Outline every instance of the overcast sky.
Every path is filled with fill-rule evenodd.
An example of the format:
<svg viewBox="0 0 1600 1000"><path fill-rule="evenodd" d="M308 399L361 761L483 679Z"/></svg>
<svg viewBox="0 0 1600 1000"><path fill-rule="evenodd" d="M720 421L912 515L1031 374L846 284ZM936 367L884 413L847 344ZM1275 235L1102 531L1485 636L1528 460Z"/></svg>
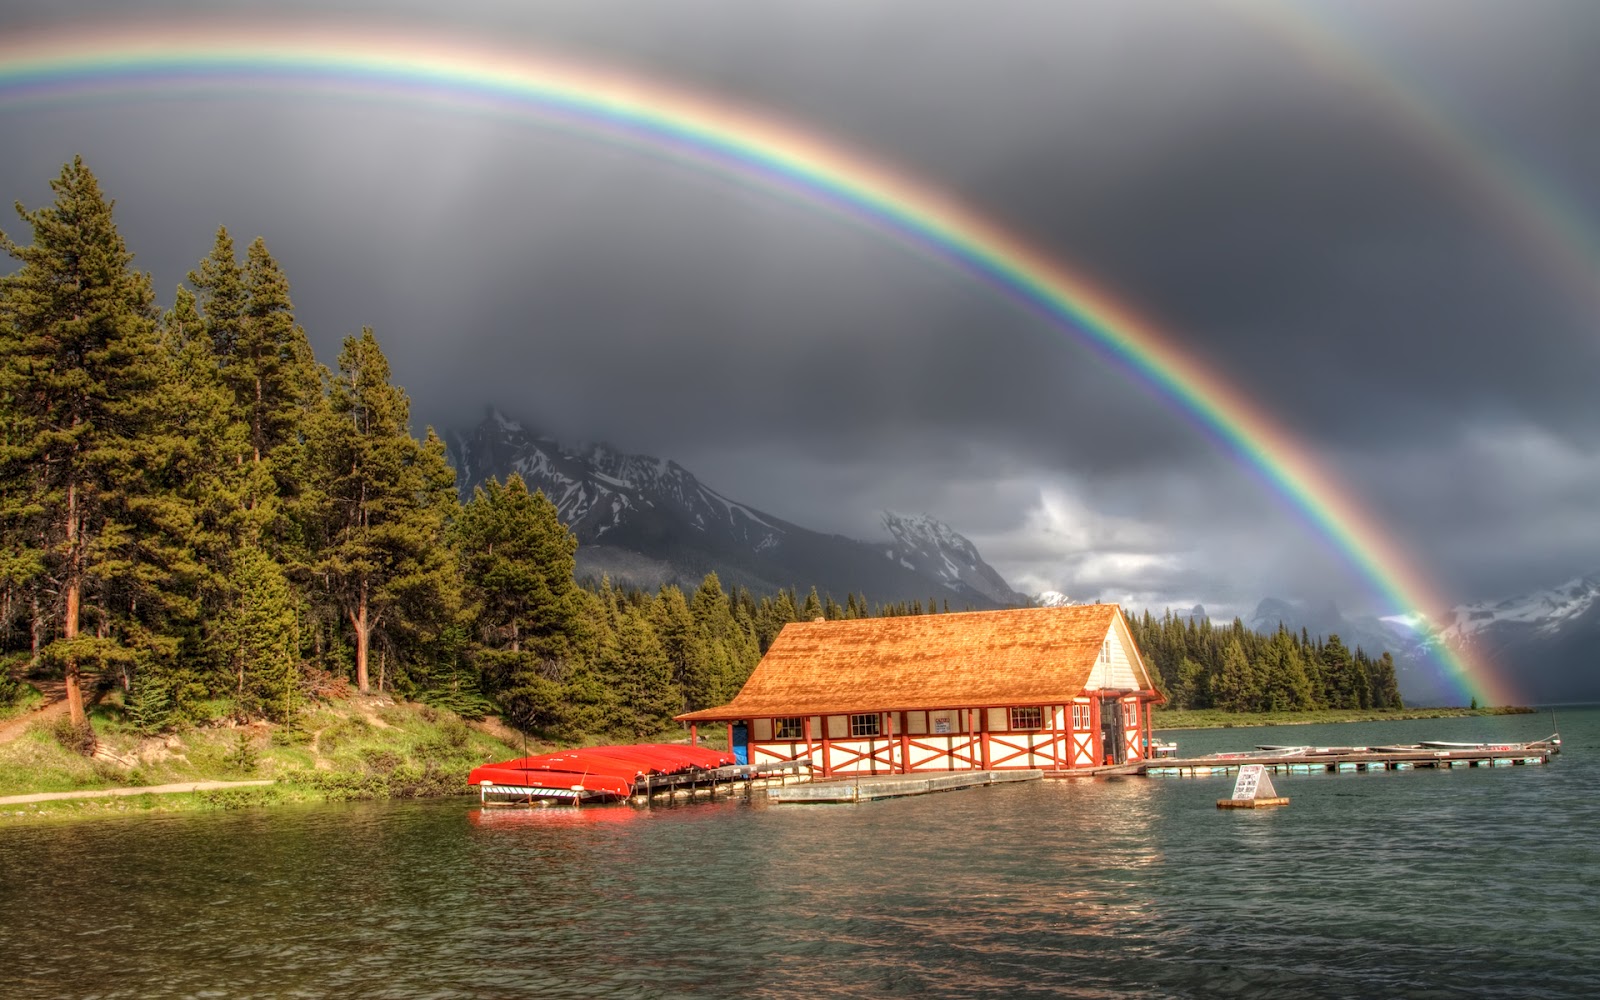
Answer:
<svg viewBox="0 0 1600 1000"><path fill-rule="evenodd" d="M259 15L309 26L328 16L445 41L560 54L759 108L948 191L1132 305L1220 371L1320 458L1452 600L1510 594L1600 569L1600 3L1589 0L1429 0L1302 4L1042 0L746 3L734 0L264 5ZM1276 494L1128 373L972 278L823 211L657 157L509 118L327 92L222 89L207 94L148 91L0 105L0 198L41 206L62 163L81 152L116 202L119 226L165 302L225 224L241 246L261 234L289 274L299 318L326 363L344 336L371 324L413 400L415 429L470 425L492 403L554 434L677 459L721 492L802 524L867 537L881 508L931 513L965 533L1017 588L1149 605L1248 611L1263 595L1337 600L1354 611L1394 611ZM55 26L95 32L126 18L146 27L219 9L248 25L253 6L12 1L0 16L0 35Z"/></svg>

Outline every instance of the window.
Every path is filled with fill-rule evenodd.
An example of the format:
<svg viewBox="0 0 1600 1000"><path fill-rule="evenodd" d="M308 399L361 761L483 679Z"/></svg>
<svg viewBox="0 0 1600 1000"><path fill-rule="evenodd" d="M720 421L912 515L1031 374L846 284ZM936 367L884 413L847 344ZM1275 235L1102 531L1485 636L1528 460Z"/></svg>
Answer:
<svg viewBox="0 0 1600 1000"><path fill-rule="evenodd" d="M1103 642L1100 659L1102 663L1111 663L1111 645L1108 639Z"/></svg>
<svg viewBox="0 0 1600 1000"><path fill-rule="evenodd" d="M1042 708L1037 706L1029 706L1027 707L1014 707L1010 709L1010 729L1015 730L1041 729L1043 725Z"/></svg>
<svg viewBox="0 0 1600 1000"><path fill-rule="evenodd" d="M1090 727L1090 715L1089 706L1085 704L1073 704L1072 709L1072 727L1074 731L1088 731Z"/></svg>
<svg viewBox="0 0 1600 1000"><path fill-rule="evenodd" d="M852 737L877 737L880 733L880 717L876 714L852 714L850 718L850 733Z"/></svg>
<svg viewBox="0 0 1600 1000"><path fill-rule="evenodd" d="M1125 728L1136 728L1138 725L1138 708L1137 703L1129 702L1123 705L1124 724Z"/></svg>
<svg viewBox="0 0 1600 1000"><path fill-rule="evenodd" d="M803 738L803 722L801 717L789 717L774 719L774 740L794 740Z"/></svg>

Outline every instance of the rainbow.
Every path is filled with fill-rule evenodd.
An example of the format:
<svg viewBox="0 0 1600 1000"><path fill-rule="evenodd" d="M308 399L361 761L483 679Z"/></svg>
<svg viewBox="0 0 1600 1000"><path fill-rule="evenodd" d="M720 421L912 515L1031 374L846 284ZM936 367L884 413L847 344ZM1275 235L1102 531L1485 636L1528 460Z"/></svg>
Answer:
<svg viewBox="0 0 1600 1000"><path fill-rule="evenodd" d="M125 28L86 38L76 29L10 37L0 44L0 107L129 94L143 89L159 93L233 85L249 90L306 88L434 102L481 111L530 115L539 121L608 137L819 204L978 277L1089 345L1174 405L1281 496L1359 571L1382 598L1398 612L1429 612L1446 606L1400 544L1325 472L1306 447L1153 323L1044 253L936 189L756 110L713 101L649 80L590 66L475 44L461 47L416 35L328 29L302 32L253 26ZM1439 646L1435 660L1463 697L1493 705L1516 701L1488 665Z"/></svg>
<svg viewBox="0 0 1600 1000"><path fill-rule="evenodd" d="M1392 59L1380 59L1375 46L1364 43L1351 12L1329 5L1280 2L1276 0L1226 0L1225 5L1270 32L1275 40L1297 51L1304 62L1330 70L1371 106L1382 108L1413 146L1431 158L1441 171L1473 197L1474 209L1491 218L1502 232L1520 240L1527 251L1541 262L1541 272L1558 279L1575 302L1587 310L1600 309L1600 244L1574 199L1479 135L1461 116L1428 95L1426 87Z"/></svg>

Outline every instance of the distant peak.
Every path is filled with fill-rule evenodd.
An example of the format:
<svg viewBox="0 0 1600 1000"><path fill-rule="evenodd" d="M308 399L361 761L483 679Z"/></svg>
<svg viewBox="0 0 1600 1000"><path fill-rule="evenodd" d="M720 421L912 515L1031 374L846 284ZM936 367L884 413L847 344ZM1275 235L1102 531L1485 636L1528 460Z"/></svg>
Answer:
<svg viewBox="0 0 1600 1000"><path fill-rule="evenodd" d="M492 404L487 409L484 420L484 424L492 424L501 431L513 433L525 433L525 428L517 421L509 417Z"/></svg>

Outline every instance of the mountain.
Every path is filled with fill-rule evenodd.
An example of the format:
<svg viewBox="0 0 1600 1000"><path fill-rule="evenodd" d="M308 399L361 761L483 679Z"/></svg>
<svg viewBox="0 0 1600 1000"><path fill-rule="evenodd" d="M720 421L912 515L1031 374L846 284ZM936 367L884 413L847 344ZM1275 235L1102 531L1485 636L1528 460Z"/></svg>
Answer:
<svg viewBox="0 0 1600 1000"><path fill-rule="evenodd" d="M1075 605L1079 603L1064 593L1052 590L1048 590L1034 595L1031 599L1032 604L1039 607L1063 607Z"/></svg>
<svg viewBox="0 0 1600 1000"><path fill-rule="evenodd" d="M530 488L543 491L578 538L578 575L610 577L649 589L668 582L695 587L707 572L716 571L726 587L743 586L758 594L795 587L803 594L812 586L841 600L849 593L864 594L874 603L937 599L954 609L998 607L1027 604L984 560L969 540L932 517L883 513L884 540L864 541L810 530L724 496L674 462L648 456L626 454L604 444L569 447L492 410L475 429L450 435L449 445L464 495L487 478L519 473Z"/></svg>
<svg viewBox="0 0 1600 1000"><path fill-rule="evenodd" d="M1424 641L1443 641L1453 648L1466 649L1506 671L1512 689L1532 703L1600 701L1600 574L1572 579L1560 585L1503 599L1453 607L1451 619L1435 637L1422 637Z"/></svg>
<svg viewBox="0 0 1600 1000"><path fill-rule="evenodd" d="M1258 631L1274 631L1280 621L1295 631L1304 628L1313 635L1338 634L1348 646L1361 646L1373 656L1386 649L1394 655L1402 696L1410 704L1440 704L1460 699L1453 686L1441 680L1430 662L1430 651L1440 643L1495 665L1506 675L1508 687L1529 703L1600 701L1600 576L1586 576L1553 587L1503 599L1460 605L1452 609L1441 629L1429 629L1418 616L1346 618L1332 603L1311 604L1270 598L1262 601L1246 625Z"/></svg>

